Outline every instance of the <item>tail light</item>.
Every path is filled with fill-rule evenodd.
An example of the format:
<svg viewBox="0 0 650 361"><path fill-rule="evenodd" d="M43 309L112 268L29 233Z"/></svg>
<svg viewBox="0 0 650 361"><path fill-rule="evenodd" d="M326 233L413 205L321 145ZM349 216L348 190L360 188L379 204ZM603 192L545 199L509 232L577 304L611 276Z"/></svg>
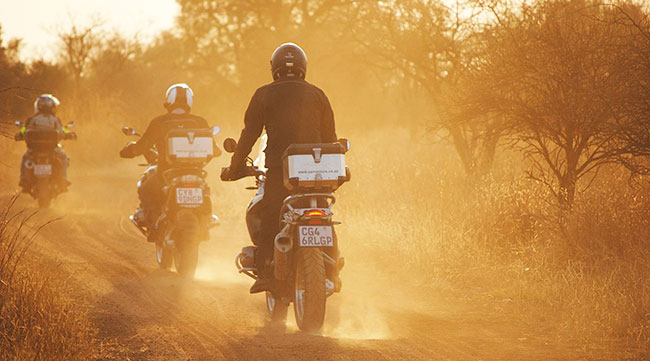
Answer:
<svg viewBox="0 0 650 361"><path fill-rule="evenodd" d="M323 219L327 218L327 217L326 213L320 210L311 210L304 214L304 217L308 220L308 224L315 225L319 225L323 224Z"/></svg>

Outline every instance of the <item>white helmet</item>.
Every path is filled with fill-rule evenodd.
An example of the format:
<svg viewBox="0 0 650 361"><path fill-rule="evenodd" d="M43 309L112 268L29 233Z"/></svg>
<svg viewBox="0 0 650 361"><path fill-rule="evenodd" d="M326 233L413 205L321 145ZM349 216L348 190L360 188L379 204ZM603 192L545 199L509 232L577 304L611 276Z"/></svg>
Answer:
<svg viewBox="0 0 650 361"><path fill-rule="evenodd" d="M35 113L44 112L48 112L54 115L56 111L56 107L60 105L59 99L50 94L42 94L35 100L34 105L34 109Z"/></svg>
<svg viewBox="0 0 650 361"><path fill-rule="evenodd" d="M166 97L164 105L166 109L170 112L175 111L173 110L181 109L189 113L191 109L193 102L193 91L187 84L183 83L177 83L169 87L166 92Z"/></svg>

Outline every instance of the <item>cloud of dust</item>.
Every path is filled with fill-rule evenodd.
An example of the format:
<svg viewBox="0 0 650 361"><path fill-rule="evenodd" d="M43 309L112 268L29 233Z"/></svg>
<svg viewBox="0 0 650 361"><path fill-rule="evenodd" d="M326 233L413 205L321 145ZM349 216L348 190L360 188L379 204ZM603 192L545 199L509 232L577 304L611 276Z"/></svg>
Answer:
<svg viewBox="0 0 650 361"><path fill-rule="evenodd" d="M340 339L369 340L389 339L394 336L391 332L386 313L382 311L376 303L372 300L356 297L355 298L343 296L339 304L329 304L329 314L334 312L338 313L336 317L336 324L332 325L332 321L326 319L326 323L323 331L324 336Z"/></svg>

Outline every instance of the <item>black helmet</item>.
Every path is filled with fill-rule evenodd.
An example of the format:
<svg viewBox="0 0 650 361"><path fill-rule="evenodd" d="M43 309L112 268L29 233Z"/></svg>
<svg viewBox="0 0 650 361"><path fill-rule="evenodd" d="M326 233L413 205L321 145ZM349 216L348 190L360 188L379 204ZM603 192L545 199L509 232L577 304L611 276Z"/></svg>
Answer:
<svg viewBox="0 0 650 361"><path fill-rule="evenodd" d="M274 81L275 80L281 77L292 77L297 76L304 80L307 68L307 57L304 51L297 45L291 42L280 45L273 53L271 59L271 68Z"/></svg>

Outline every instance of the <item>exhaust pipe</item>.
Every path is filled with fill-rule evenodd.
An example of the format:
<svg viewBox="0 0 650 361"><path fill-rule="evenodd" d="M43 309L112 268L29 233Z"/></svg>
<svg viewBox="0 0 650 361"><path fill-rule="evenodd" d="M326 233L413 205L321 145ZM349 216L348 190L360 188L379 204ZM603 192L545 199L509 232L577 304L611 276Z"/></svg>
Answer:
<svg viewBox="0 0 650 361"><path fill-rule="evenodd" d="M274 275L277 280L284 280L290 275L289 252L292 247L292 242L288 233L289 229L289 225L287 225L275 236L274 246Z"/></svg>

